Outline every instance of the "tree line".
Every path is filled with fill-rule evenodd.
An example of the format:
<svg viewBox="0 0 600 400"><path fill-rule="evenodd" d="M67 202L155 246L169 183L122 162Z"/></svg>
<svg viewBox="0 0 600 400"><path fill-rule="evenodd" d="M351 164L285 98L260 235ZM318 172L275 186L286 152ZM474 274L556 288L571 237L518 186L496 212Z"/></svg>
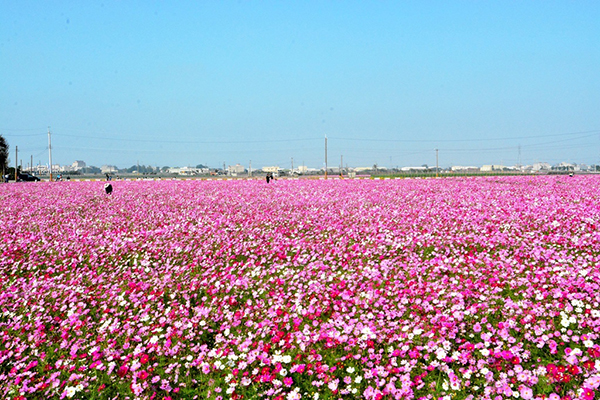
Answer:
<svg viewBox="0 0 600 400"><path fill-rule="evenodd" d="M2 176L3 176L7 173L8 167L8 154L9 148L8 143L2 135L0 133L0 168L2 171Z"/></svg>

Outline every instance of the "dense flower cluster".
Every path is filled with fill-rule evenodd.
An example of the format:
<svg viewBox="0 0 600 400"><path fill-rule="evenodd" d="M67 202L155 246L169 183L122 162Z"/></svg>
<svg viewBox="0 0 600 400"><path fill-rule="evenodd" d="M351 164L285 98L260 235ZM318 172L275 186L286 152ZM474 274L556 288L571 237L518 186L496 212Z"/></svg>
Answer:
<svg viewBox="0 0 600 400"><path fill-rule="evenodd" d="M114 181L114 194L104 195L101 182L72 182L0 185L0 391L12 398L105 398L174 399L181 398L240 399L361 398L432 399L590 399L597 397L600 384L600 178L559 176L407 180L278 181L268 185L261 181Z"/></svg>

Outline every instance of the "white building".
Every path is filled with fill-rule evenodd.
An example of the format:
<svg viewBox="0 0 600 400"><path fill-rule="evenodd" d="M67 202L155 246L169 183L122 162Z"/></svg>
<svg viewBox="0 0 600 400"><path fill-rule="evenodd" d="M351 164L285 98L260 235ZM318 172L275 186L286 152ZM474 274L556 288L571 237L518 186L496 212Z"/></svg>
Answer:
<svg viewBox="0 0 600 400"><path fill-rule="evenodd" d="M564 162L559 163L559 164L552 167L553 170L566 171L577 171L580 169L575 165L570 163Z"/></svg>
<svg viewBox="0 0 600 400"><path fill-rule="evenodd" d="M207 173L208 172L206 168L201 168L189 167L185 166L187 167L176 167L170 168L166 171L171 174L175 174L189 176L199 175L203 173Z"/></svg>
<svg viewBox="0 0 600 400"><path fill-rule="evenodd" d="M265 166L267 167L262 167L262 171L265 172L277 173L282 169L278 166Z"/></svg>
<svg viewBox="0 0 600 400"><path fill-rule="evenodd" d="M64 166L59 166L58 171L61 172L72 172L77 170L71 165L66 165Z"/></svg>
<svg viewBox="0 0 600 400"><path fill-rule="evenodd" d="M506 169L507 168L501 165L483 165L480 170L483 172L500 171L502 171Z"/></svg>
<svg viewBox="0 0 600 400"><path fill-rule="evenodd" d="M412 167L402 167L400 170L404 172L419 171L427 171L428 169L428 168L423 166L417 167L418 166L414 166Z"/></svg>
<svg viewBox="0 0 600 400"><path fill-rule="evenodd" d="M228 174L234 176L235 176L238 174L243 174L245 171L245 167L238 163L239 164L237 164L233 166L228 166Z"/></svg>
<svg viewBox="0 0 600 400"><path fill-rule="evenodd" d="M354 171L358 173L369 171L373 169L373 167L357 167L353 169L355 170Z"/></svg>
<svg viewBox="0 0 600 400"><path fill-rule="evenodd" d="M100 169L103 174L109 173L114 173L118 172L118 168L116 166L112 165L102 165Z"/></svg>
<svg viewBox="0 0 600 400"><path fill-rule="evenodd" d="M78 170L86 167L86 163L85 162L80 160L75 160L71 166L73 170Z"/></svg>
<svg viewBox="0 0 600 400"><path fill-rule="evenodd" d="M532 167L532 171L536 172L541 171L549 171L551 168L550 164L549 164L545 162L536 162L538 163L534 163Z"/></svg>
<svg viewBox="0 0 600 400"><path fill-rule="evenodd" d="M33 167L33 170L34 174L39 175L44 175L48 174L48 166L46 165L37 165Z"/></svg>
<svg viewBox="0 0 600 400"><path fill-rule="evenodd" d="M456 172L476 172L480 170L479 167L473 166L452 166L451 169L451 171Z"/></svg>

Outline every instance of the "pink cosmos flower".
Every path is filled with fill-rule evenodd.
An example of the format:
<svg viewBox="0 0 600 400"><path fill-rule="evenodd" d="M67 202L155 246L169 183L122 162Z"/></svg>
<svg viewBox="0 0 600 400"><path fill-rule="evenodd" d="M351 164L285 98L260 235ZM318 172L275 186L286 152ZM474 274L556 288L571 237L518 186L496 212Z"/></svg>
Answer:
<svg viewBox="0 0 600 400"><path fill-rule="evenodd" d="M526 400L528 400L532 398L533 397L533 393L532 389L526 386L522 385L519 388L519 393L522 398Z"/></svg>
<svg viewBox="0 0 600 400"><path fill-rule="evenodd" d="M584 400L590 400L594 399L595 395L595 393L592 389L584 387L582 392L581 394L581 398Z"/></svg>
<svg viewBox="0 0 600 400"><path fill-rule="evenodd" d="M47 398L63 390L61 376L92 392L115 371L122 377L123 397L150 390L150 373L154 383L180 375L173 394L200 368L211 389L222 385L222 377L234 374L236 383L261 386L261 398L288 397L285 375L274 375L274 355L295 354L292 360L281 361L293 380L316 380L315 390L324 395L337 377L352 382L343 372L351 359L359 364L357 388L373 387L371 397L411 398L428 389L426 375L410 379L410 371L454 370L460 376L487 368L486 378L469 383L474 398L500 391L496 385L506 372L524 399L547 363L546 377L553 385L582 395L584 387L594 391L595 363L600 354L596 329L599 273L597 231L599 177L575 177L565 184L564 177L504 177L433 180L337 181L281 181L267 190L256 181L120 182L120 189L109 199L96 197L97 182L74 182L70 185L2 186L0 208L0 273L9 279L0 280L1 343L0 364L10 365L0 383L33 398ZM570 331L557 331L556 312L578 316ZM561 352L580 336L577 351ZM25 310L36 311L35 321L27 317ZM437 358L436 348L448 349ZM450 385L463 384L450 376Z"/></svg>
<svg viewBox="0 0 600 400"><path fill-rule="evenodd" d="M334 379L328 383L328 388L332 391L336 391L338 386L339 381L338 379Z"/></svg>

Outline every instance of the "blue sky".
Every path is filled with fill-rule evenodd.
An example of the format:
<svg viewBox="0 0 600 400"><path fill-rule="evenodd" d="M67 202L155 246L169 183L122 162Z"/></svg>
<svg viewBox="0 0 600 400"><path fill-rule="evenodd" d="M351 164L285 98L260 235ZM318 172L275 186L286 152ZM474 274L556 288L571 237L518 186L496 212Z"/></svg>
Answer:
<svg viewBox="0 0 600 400"><path fill-rule="evenodd" d="M204 163L214 167L239 163L256 168L269 165L290 166L292 156L296 165L324 166L324 136L328 136L329 165L339 165L341 155L348 166L398 166L435 164L435 148L439 148L440 165L516 164L520 158L526 164L538 161L600 163L600 2L594 1L389 1L215 2L157 1L51 2L2 0L0 6L0 130L11 146L11 158L17 145L23 162L48 163L47 130L52 132L53 161L64 165L80 159L91 165L113 164L123 168L135 164L180 166Z"/></svg>

